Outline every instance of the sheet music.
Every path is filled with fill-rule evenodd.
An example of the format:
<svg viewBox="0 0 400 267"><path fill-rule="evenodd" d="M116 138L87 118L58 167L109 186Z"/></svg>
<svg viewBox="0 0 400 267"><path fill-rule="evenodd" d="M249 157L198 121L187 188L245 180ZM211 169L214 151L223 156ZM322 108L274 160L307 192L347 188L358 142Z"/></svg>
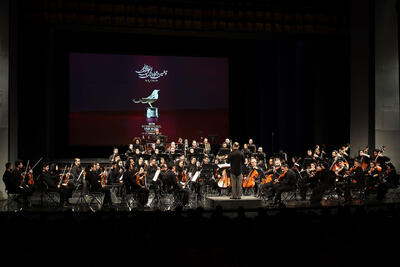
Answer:
<svg viewBox="0 0 400 267"><path fill-rule="evenodd" d="M221 168L229 168L230 166L230 164L218 164L218 167Z"/></svg>
<svg viewBox="0 0 400 267"><path fill-rule="evenodd" d="M152 180L155 182L155 180L156 182L158 178L160 173L160 169L158 169L155 174Z"/></svg>
<svg viewBox="0 0 400 267"><path fill-rule="evenodd" d="M200 174L200 171L197 171L194 175L191 181L193 182L197 182L196 181Z"/></svg>

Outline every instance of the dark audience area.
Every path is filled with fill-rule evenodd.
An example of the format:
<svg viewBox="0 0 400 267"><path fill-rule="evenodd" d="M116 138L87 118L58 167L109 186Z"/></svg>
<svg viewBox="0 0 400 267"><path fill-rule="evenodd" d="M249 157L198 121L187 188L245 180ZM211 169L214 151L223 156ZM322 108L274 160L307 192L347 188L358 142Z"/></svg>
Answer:
<svg viewBox="0 0 400 267"><path fill-rule="evenodd" d="M137 266L139 261L146 265L171 266L247 266L251 265L270 266L302 265L307 266L341 266L349 264L356 266L374 265L378 261L380 267L391 261L396 261L400 230L400 211L398 205L379 207L350 207L328 208L316 210L301 210L287 209L271 211L260 209L251 213L240 210L227 213L219 208L212 212L201 209L184 211L164 212L145 212L133 211L129 213L118 212L78 213L67 212L59 213L0 213L2 236L7 248L3 251L3 258L13 259L22 264L28 263L32 266L40 263L57 262L65 265L106 266Z"/></svg>

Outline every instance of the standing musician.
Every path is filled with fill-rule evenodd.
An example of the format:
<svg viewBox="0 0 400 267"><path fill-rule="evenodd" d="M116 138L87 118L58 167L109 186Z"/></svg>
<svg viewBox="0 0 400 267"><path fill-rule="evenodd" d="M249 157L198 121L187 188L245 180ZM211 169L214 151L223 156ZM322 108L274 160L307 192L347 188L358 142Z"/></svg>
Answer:
<svg viewBox="0 0 400 267"><path fill-rule="evenodd" d="M236 142L233 145L233 150L231 154L229 156L229 161L231 165L231 169L230 176L231 181L232 195L231 199L240 199L242 194L242 176L241 172L243 163L244 165L245 158L243 153L239 149L239 144L240 143Z"/></svg>

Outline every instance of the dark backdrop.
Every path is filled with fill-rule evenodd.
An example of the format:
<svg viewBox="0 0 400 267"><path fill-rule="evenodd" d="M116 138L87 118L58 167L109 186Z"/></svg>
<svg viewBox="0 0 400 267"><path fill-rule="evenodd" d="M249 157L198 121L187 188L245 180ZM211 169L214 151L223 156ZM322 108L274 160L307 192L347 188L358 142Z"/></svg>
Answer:
<svg viewBox="0 0 400 267"><path fill-rule="evenodd" d="M79 157L104 157L110 154L111 147L68 147L68 67L68 55L70 51L77 52L193 56L229 57L230 93L230 134L233 139L243 143L251 137L268 152L276 152L281 149L289 153L304 154L304 150L316 143L327 144L329 148L334 148L349 141L349 43L346 35L303 35L267 34L257 37L220 37L216 34L206 37L142 34L127 32L107 32L96 30L68 29L56 27L25 26L20 31L18 41L18 79L19 157L26 159L38 158L44 155L50 158Z"/></svg>

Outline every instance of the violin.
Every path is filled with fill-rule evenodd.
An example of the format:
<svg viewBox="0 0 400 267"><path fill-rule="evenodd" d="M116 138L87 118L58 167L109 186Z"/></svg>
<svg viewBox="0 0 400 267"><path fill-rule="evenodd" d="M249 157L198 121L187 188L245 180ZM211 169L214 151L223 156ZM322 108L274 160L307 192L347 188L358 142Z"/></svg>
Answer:
<svg viewBox="0 0 400 267"><path fill-rule="evenodd" d="M262 179L261 184L264 184L272 182L273 178L273 174L270 174L268 175L264 178Z"/></svg>
<svg viewBox="0 0 400 267"><path fill-rule="evenodd" d="M283 172L278 178L274 180L273 184L278 184L276 183L280 182L280 180L286 176L287 171L288 170L284 171Z"/></svg>
<svg viewBox="0 0 400 267"><path fill-rule="evenodd" d="M243 188L254 188L255 184L255 180L259 175L258 171L255 169L253 169L248 177L244 179L242 184Z"/></svg>
<svg viewBox="0 0 400 267"><path fill-rule="evenodd" d="M101 185L104 187L106 185L107 179L107 173L105 168L104 170L101 174L100 176L101 178L100 182L101 180Z"/></svg>
<svg viewBox="0 0 400 267"><path fill-rule="evenodd" d="M141 169L136 173L136 183L143 188L147 187L146 186L146 178L145 180L146 174L143 168L139 168Z"/></svg>

